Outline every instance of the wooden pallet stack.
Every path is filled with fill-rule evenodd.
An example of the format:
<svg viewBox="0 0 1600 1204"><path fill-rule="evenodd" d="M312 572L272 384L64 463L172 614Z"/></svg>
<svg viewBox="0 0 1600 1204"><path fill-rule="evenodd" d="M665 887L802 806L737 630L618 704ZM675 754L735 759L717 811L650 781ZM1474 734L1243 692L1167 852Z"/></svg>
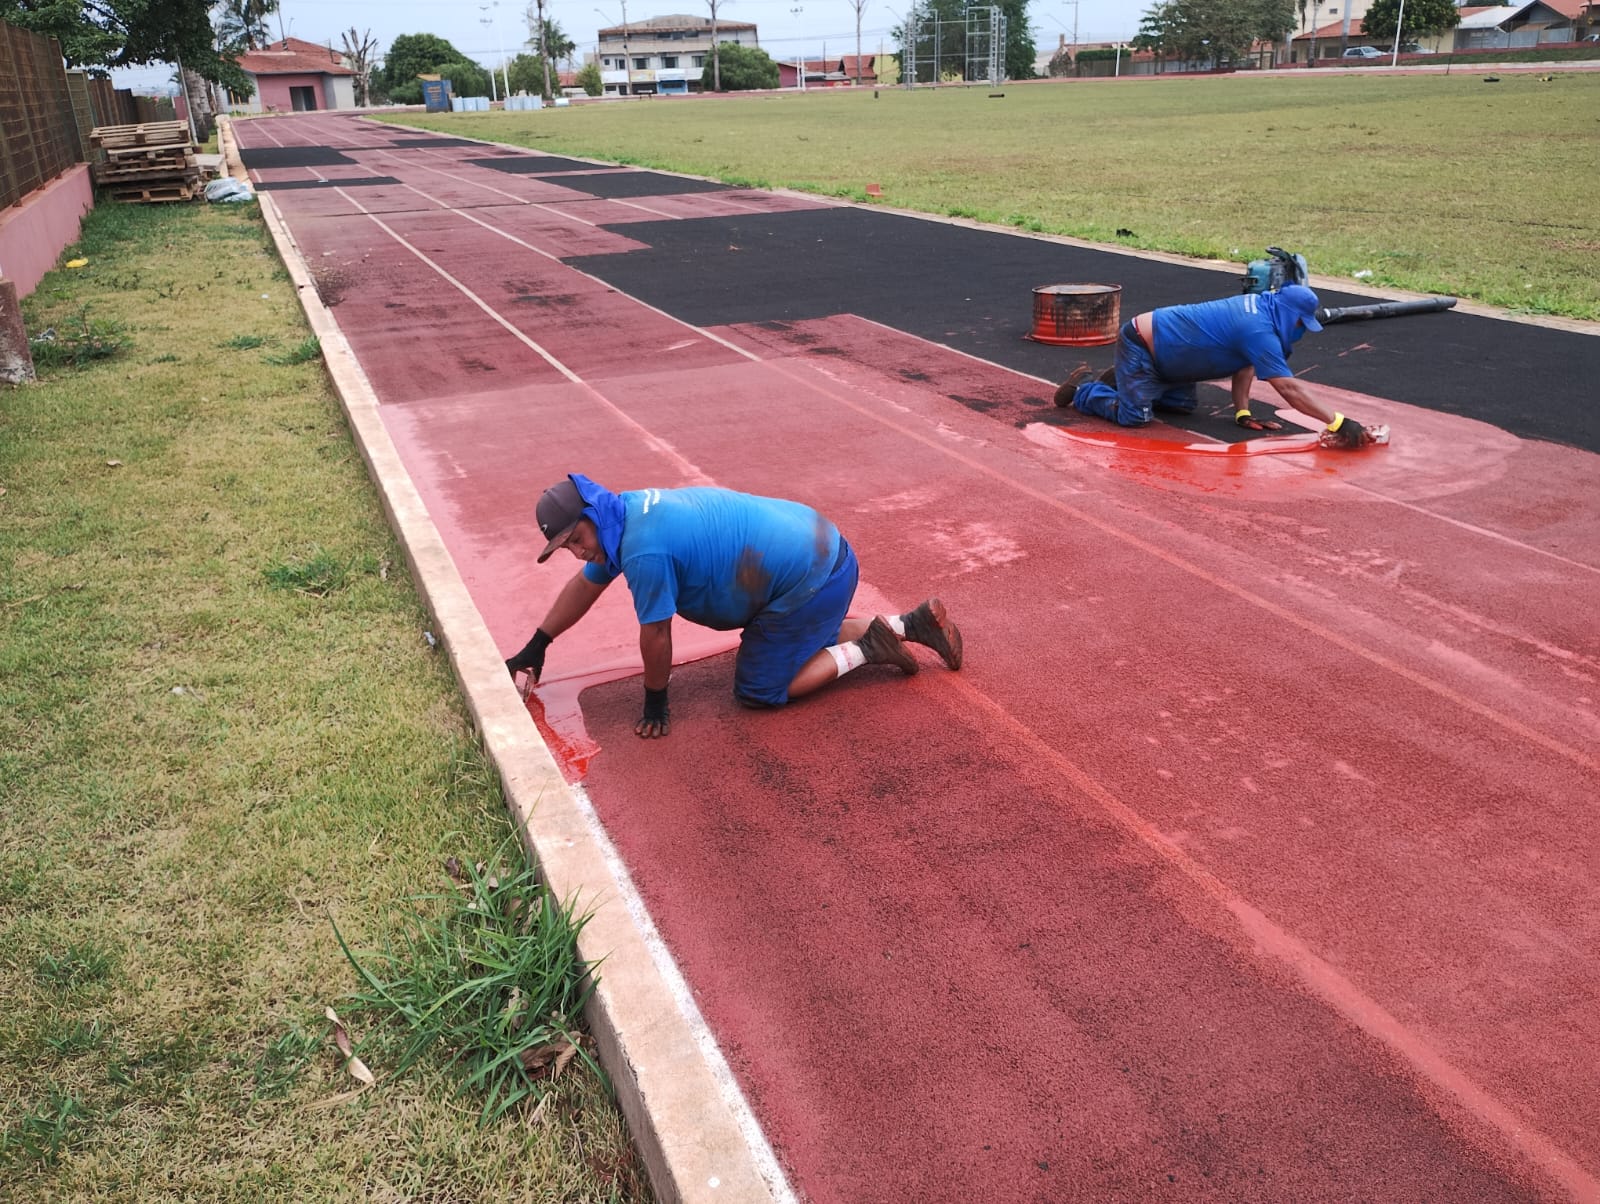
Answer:
<svg viewBox="0 0 1600 1204"><path fill-rule="evenodd" d="M114 200L138 203L191 200L201 194L201 175L186 125L178 121L96 127L90 133L91 145L104 156L94 167L95 183L106 189Z"/></svg>

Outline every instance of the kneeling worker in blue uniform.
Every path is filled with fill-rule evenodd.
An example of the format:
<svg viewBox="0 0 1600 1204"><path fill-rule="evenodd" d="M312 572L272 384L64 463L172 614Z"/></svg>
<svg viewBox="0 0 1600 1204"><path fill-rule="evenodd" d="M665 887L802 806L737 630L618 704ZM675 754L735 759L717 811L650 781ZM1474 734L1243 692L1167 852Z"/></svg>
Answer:
<svg viewBox="0 0 1600 1204"><path fill-rule="evenodd" d="M1373 432L1320 402L1308 387L1295 378L1287 362L1294 345L1306 331L1320 332L1317 295L1304 285L1289 285L1278 291L1155 309L1124 323L1118 335L1115 367L1094 380L1092 367L1080 364L1056 392L1055 403L1131 426L1145 425L1157 409L1191 414L1197 406L1196 383L1230 377L1236 423L1251 430L1280 430L1283 424L1253 416L1250 407L1250 388L1257 377L1272 386L1290 407L1325 422L1324 444L1356 449L1376 440Z"/></svg>
<svg viewBox="0 0 1600 1204"><path fill-rule="evenodd" d="M891 665L910 675L919 669L905 642L932 648L951 670L962 667L963 637L936 597L899 616L847 617L860 575L855 554L833 523L807 505L715 488L650 489L613 493L582 475L573 474L544 491L535 515L546 542L539 563L564 547L585 565L563 588L531 640L504 664L514 677L523 670L538 682L549 644L583 617L617 576L626 578L639 624L645 700L635 733L644 738L668 735L668 685L672 661L671 623L675 614L715 630L743 629L735 667L734 694L747 707L775 707L814 691L865 664Z"/></svg>

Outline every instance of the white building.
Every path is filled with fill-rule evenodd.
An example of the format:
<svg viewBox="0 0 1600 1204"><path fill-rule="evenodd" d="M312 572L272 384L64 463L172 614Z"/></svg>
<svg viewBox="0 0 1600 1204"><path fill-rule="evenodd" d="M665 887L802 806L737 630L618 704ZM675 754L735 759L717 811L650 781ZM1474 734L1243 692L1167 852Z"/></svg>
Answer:
<svg viewBox="0 0 1600 1204"><path fill-rule="evenodd" d="M713 23L708 17L670 15L599 29L597 50L588 60L598 61L606 95L688 92L690 85L702 83L702 69L708 73L702 87L709 89ZM714 41L759 47L756 24L717 20Z"/></svg>

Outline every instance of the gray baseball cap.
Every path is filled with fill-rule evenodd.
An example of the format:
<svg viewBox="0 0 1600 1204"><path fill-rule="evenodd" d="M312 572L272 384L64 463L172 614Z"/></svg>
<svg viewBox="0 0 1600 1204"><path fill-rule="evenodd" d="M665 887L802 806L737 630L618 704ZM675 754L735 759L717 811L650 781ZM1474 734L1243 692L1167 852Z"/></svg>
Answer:
<svg viewBox="0 0 1600 1204"><path fill-rule="evenodd" d="M582 518L585 504L575 484L569 476L544 491L537 505L536 518L541 532L547 539L547 545L537 558L537 563L543 563L562 545Z"/></svg>

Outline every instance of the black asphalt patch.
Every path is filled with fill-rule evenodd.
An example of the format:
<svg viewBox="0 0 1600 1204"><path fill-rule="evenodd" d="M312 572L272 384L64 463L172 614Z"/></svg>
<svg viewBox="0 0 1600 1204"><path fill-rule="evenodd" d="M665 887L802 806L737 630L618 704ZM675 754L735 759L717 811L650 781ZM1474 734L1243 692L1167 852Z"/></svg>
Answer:
<svg viewBox="0 0 1600 1204"><path fill-rule="evenodd" d="M240 149L241 160L245 167L255 169L264 169L331 166L350 164L354 162L340 151L331 148L306 146L302 147L261 147Z"/></svg>
<svg viewBox="0 0 1600 1204"><path fill-rule="evenodd" d="M1025 373L1059 382L1083 359L1100 369L1113 363L1114 347L1057 347L1031 342L1033 288L1054 283L1120 283L1123 320L1147 309L1234 295L1237 278L1204 269L857 208L830 208L732 217L634 223L616 228L650 248L621 254L576 257L567 261L613 286L695 326L817 319L850 312ZM1484 421L1516 434L1600 451L1600 407L1593 403L1594 382L1600 379L1600 337L1452 312L1338 324L1302 339L1291 364L1307 380ZM1328 290L1319 294L1325 306L1371 304L1372 298ZM1228 440L1251 434L1229 423L1205 422L1204 433Z"/></svg>
<svg viewBox="0 0 1600 1204"><path fill-rule="evenodd" d="M397 136L394 145L406 149L440 147L475 147L483 144L471 140L451 137L425 136L421 137L405 136Z"/></svg>
<svg viewBox="0 0 1600 1204"><path fill-rule="evenodd" d="M599 199L619 199L729 191L731 187L719 183L648 171L621 171L601 174L565 176L558 181L561 187L583 192Z"/></svg>
<svg viewBox="0 0 1600 1204"><path fill-rule="evenodd" d="M400 182L395 177L379 176L341 179L262 182L256 185L257 191L282 191L340 187L345 188L367 187L389 185L396 185Z"/></svg>
<svg viewBox="0 0 1600 1204"><path fill-rule="evenodd" d="M535 156L521 155L508 157L478 158L466 160L472 164L512 174L552 174L579 171L628 170L590 162L556 156Z"/></svg>

